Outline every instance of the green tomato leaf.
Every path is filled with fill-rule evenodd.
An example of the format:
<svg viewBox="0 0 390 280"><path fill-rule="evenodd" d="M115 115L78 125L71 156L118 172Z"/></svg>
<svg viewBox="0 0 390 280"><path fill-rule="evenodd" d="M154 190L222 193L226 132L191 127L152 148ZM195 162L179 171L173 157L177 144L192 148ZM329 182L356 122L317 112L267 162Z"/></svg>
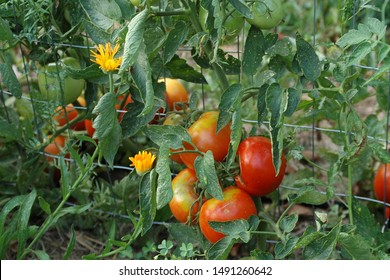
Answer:
<svg viewBox="0 0 390 280"><path fill-rule="evenodd" d="M192 244L195 246L199 245L203 243L203 235L197 229L196 231L194 227L188 227L190 226L180 223L167 223L167 227L169 232L172 237L172 240L175 240L177 244L185 243L186 244Z"/></svg>
<svg viewBox="0 0 390 280"><path fill-rule="evenodd" d="M230 87L226 89L222 95L221 100L219 106L219 115L217 123L217 133L227 125L231 121L231 117L232 113L240 108L241 104L242 93L240 84L234 84L230 86Z"/></svg>
<svg viewBox="0 0 390 280"><path fill-rule="evenodd" d="M292 116L292 115L298 107L299 103L300 103L302 94L302 86L300 83L299 86L296 88L290 88L287 90L288 96L288 101L286 110L284 113L284 115L288 117Z"/></svg>
<svg viewBox="0 0 390 280"><path fill-rule="evenodd" d="M228 236L226 236L217 242L208 250L206 255L208 260L223 260L227 259L232 248L236 241L232 237Z"/></svg>
<svg viewBox="0 0 390 280"><path fill-rule="evenodd" d="M137 61L138 54L142 44L143 44L143 36L145 27L145 23L148 15L148 9L144 9L144 10L137 14L130 22L128 26L128 31L125 40L124 50L122 62L120 68L119 73L123 73L132 65Z"/></svg>
<svg viewBox="0 0 390 280"><path fill-rule="evenodd" d="M210 221L209 224L213 229L224 234L225 235L235 239L246 243L249 242L250 236L249 228L249 224L247 220L243 219L239 219L237 220L222 222L214 222Z"/></svg>
<svg viewBox="0 0 390 280"><path fill-rule="evenodd" d="M83 23L84 27L86 31L86 32L96 44L104 44L111 41L110 40L111 38L110 33L101 28L94 23L86 20L84 18Z"/></svg>
<svg viewBox="0 0 390 280"><path fill-rule="evenodd" d="M122 136L121 127L118 122L114 122L113 129L111 129L109 134L105 137L100 140L99 141L99 146L101 147L101 151L103 156L109 165L111 167L112 167L114 162L115 156L119 148L120 144L122 140Z"/></svg>
<svg viewBox="0 0 390 280"><path fill-rule="evenodd" d="M142 127L146 125L153 120L158 109L165 106L162 102L158 105L155 101L155 105L152 111L145 115L140 114L144 108L144 104L135 100L126 106L127 111L124 115L121 124L122 131L123 137L130 137L135 135Z"/></svg>
<svg viewBox="0 0 390 280"><path fill-rule="evenodd" d="M369 54L370 54L372 50L372 46L370 42L362 42L355 48L353 49L352 53L348 56L347 61L347 66L351 66L352 65L357 64Z"/></svg>
<svg viewBox="0 0 390 280"><path fill-rule="evenodd" d="M178 49L183 43L186 39L188 35L189 31L188 24L183 21L178 21L173 28L169 33L165 43L164 54L164 60L165 64L171 61Z"/></svg>
<svg viewBox="0 0 390 280"><path fill-rule="evenodd" d="M257 96L257 102L258 120L258 125L261 125L265 119L268 113L267 109L266 98L266 94L269 87L269 85L267 84L265 84L260 87L259 92Z"/></svg>
<svg viewBox="0 0 390 280"><path fill-rule="evenodd" d="M169 158L170 152L168 146L162 145L160 147L156 165L156 171L158 175L157 186L156 197L157 204L156 206L158 210L162 208L169 203L173 196L172 183L172 178L170 166L170 156Z"/></svg>
<svg viewBox="0 0 390 280"><path fill-rule="evenodd" d="M296 214L291 214L293 215L285 216L280 222L280 229L285 233L289 233L294 230L295 227L298 221L298 215Z"/></svg>
<svg viewBox="0 0 390 280"><path fill-rule="evenodd" d="M245 43L244 53L242 65L243 71L246 75L251 76L255 75L261 64L263 57L265 53L265 41L264 36L261 30L253 26L251 26L247 37Z"/></svg>
<svg viewBox="0 0 390 280"><path fill-rule="evenodd" d="M108 93L105 94L100 98L98 103L94 109L92 114L98 114L97 118L93 121L93 126L95 130L94 138L97 138L99 141L104 138L107 137L114 128L114 124L118 122L117 118L116 107L115 109L116 101L116 97L114 93Z"/></svg>
<svg viewBox="0 0 390 280"><path fill-rule="evenodd" d="M149 125L144 131L147 136L155 143L160 146L166 146L170 148L177 149L181 148L183 141L187 142L191 142L191 137L188 133L186 129L180 126L170 125Z"/></svg>
<svg viewBox="0 0 390 280"><path fill-rule="evenodd" d="M141 235L143 236L152 226L156 213L156 207L157 209L156 200L156 193L157 177L157 173L154 168L151 171L143 175L140 182L139 189L139 197L140 211L141 217L140 215L140 220L142 231Z"/></svg>
<svg viewBox="0 0 390 280"><path fill-rule="evenodd" d="M293 252L294 248L297 243L299 239L299 238L295 236L292 236L284 243L280 241L275 246L275 258L278 259L282 259L284 258Z"/></svg>
<svg viewBox="0 0 390 280"><path fill-rule="evenodd" d="M1 29L0 36L0 41L4 41L8 42L12 40L13 38L13 34L9 26L9 25L8 21L5 20L0 17L0 31Z"/></svg>
<svg viewBox="0 0 390 280"><path fill-rule="evenodd" d="M310 260L325 260L330 258L332 254L335 249L340 232L341 226L341 222L335 226L329 233L315 240L307 245L304 249L303 255L305 259Z"/></svg>
<svg viewBox="0 0 390 280"><path fill-rule="evenodd" d="M361 43L365 41L370 40L372 36L372 32L370 30L364 29L357 30L355 29L351 29L339 39L336 43L339 47L344 48Z"/></svg>
<svg viewBox="0 0 390 280"><path fill-rule="evenodd" d="M141 94L144 104L145 104L143 109L140 113L141 116L149 114L153 110L154 102L154 92L152 80L152 73L150 65L146 55L144 52L144 45L143 43L138 56L137 61L134 65L131 74L138 89Z"/></svg>
<svg viewBox="0 0 390 280"><path fill-rule="evenodd" d="M16 76L13 70L11 65L4 64L0 64L0 76L2 81L6 86L14 97L20 98L22 95L22 89L17 77Z"/></svg>
<svg viewBox="0 0 390 280"><path fill-rule="evenodd" d="M17 224L18 229L16 234L17 234L18 243L17 252L18 260L20 257L25 250L25 246L28 236L29 238L29 232L28 223L30 218L31 212L32 207L35 201L37 194L35 189L33 189L30 193L26 195L23 201L20 206L18 213Z"/></svg>
<svg viewBox="0 0 390 280"><path fill-rule="evenodd" d="M289 198L292 203L299 204L303 203L313 205L320 205L325 203L329 200L328 199L327 195L320 192L315 189L315 188L311 186L307 186L299 189L299 191L295 194L289 197Z"/></svg>
<svg viewBox="0 0 390 280"><path fill-rule="evenodd" d="M253 18L253 14L249 7L248 7L244 1L240 0L228 0L231 5L243 16L247 18L252 19Z"/></svg>
<svg viewBox="0 0 390 280"><path fill-rule="evenodd" d="M230 139L228 154L226 158L226 167L228 171L234 162L236 158L236 155L238 147L241 141L242 133L242 126L243 124L241 116L241 108L240 108L235 111L234 111L232 116L231 131L231 141Z"/></svg>
<svg viewBox="0 0 390 280"><path fill-rule="evenodd" d="M205 187L208 193L213 197L219 200L223 200L223 196L221 186L219 185L219 181L216 172L213 155L211 151L207 151L204 156L205 157L199 156L195 159L194 165L196 170L197 179L198 178L201 185Z"/></svg>
<svg viewBox="0 0 390 280"><path fill-rule="evenodd" d="M167 77L173 77L171 78L181 79L189 82L198 83L206 83L207 85L207 82L203 75L190 66L185 59L180 58L175 54L171 60L170 61L170 62L165 65L165 70L167 70L167 73L163 72L163 75Z"/></svg>
<svg viewBox="0 0 390 280"><path fill-rule="evenodd" d="M87 67L82 69L74 68L64 65L64 68L66 75L74 79L85 79L87 80L92 79L96 79L101 78L106 76L106 74L100 69L98 65L94 63Z"/></svg>
<svg viewBox="0 0 390 280"><path fill-rule="evenodd" d="M296 40L297 50L297 59L305 77L310 81L314 81L320 77L321 73L321 64L319 59L313 47L298 34Z"/></svg>
<svg viewBox="0 0 390 280"><path fill-rule="evenodd" d="M344 258L355 260L373 260L378 259L371 253L372 249L369 243L361 236L357 234L349 235L351 234L340 234L338 241L338 243L341 247L341 253Z"/></svg>
<svg viewBox="0 0 390 280"><path fill-rule="evenodd" d="M286 92L282 90L279 84L273 83L267 88L266 95L266 102L267 110L271 113L271 118L269 123L269 127L272 145L273 164L277 175L279 173L281 164L281 160L283 149L283 113L286 109L287 103L287 98Z"/></svg>
<svg viewBox="0 0 390 280"><path fill-rule="evenodd" d="M114 23L120 20L122 15L119 7L115 1L105 0L85 0L80 2L90 21L97 25L99 27L106 31L112 27Z"/></svg>

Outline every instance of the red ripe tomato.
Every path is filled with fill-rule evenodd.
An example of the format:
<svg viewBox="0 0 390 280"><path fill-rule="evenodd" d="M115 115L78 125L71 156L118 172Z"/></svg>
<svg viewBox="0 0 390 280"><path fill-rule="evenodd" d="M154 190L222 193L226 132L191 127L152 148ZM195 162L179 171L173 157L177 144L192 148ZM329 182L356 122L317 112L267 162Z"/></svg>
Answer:
<svg viewBox="0 0 390 280"><path fill-rule="evenodd" d="M385 215L386 219L390 219L390 207L387 207L386 210Z"/></svg>
<svg viewBox="0 0 390 280"><path fill-rule="evenodd" d="M188 133L190 134L193 144L197 147L199 151L203 152L212 151L215 161L223 161L225 158L228 152L230 141L231 129L229 124L220 130L218 134L216 133L216 129L219 113L218 111L210 111L202 114L199 119L192 124L188 129ZM200 155L197 153L191 152L187 152L180 155L183 162L188 168L194 169L194 160ZM186 150L191 150L195 149L190 144L185 142L183 144Z"/></svg>
<svg viewBox="0 0 390 280"><path fill-rule="evenodd" d="M84 121L86 130L89 137L93 138L93 137L95 130L93 127L93 123L92 120L86 119Z"/></svg>
<svg viewBox="0 0 390 280"><path fill-rule="evenodd" d="M390 203L390 164L382 164L378 170L375 176L374 181L374 190L376 198L381 201L385 201L386 203Z"/></svg>
<svg viewBox="0 0 390 280"><path fill-rule="evenodd" d="M59 155L62 149L65 145L66 139L64 136L60 135L56 137L52 143L50 143L45 147L44 152L49 155L45 155L46 158L48 162L52 162L54 159L54 157L50 156L51 155L55 156Z"/></svg>
<svg viewBox="0 0 390 280"><path fill-rule="evenodd" d="M254 202L250 195L244 191L234 186L231 186L223 190L223 200L219 200L212 198L206 201L202 206L200 211L199 220L200 228L203 234L210 242L214 243L223 238L225 235L214 230L209 224L210 221L221 222L231 221L241 219L248 219L252 215L257 215L257 210Z"/></svg>
<svg viewBox="0 0 390 280"><path fill-rule="evenodd" d="M74 105L70 104L65 107L65 111L61 106L57 107L55 114L53 117L53 120L55 120L58 126L64 126L67 122L68 119L68 123L69 122L76 118L78 116L78 112L77 111L73 106Z"/></svg>
<svg viewBox="0 0 390 280"><path fill-rule="evenodd" d="M183 116L179 114L175 114L175 113L167 116L163 123L163 125L171 125L176 126L174 125L179 125L183 124ZM182 164L183 162L181 159L180 154L174 154L176 155L171 155L171 159L176 162ZM181 151L183 149L175 149L177 150L171 149L171 152Z"/></svg>
<svg viewBox="0 0 390 280"><path fill-rule="evenodd" d="M184 223L190 221L193 223L199 210L199 196L195 190L195 185L198 180L195 171L187 168L181 171L172 181L173 197L169 203L169 206L173 215L179 222Z"/></svg>
<svg viewBox="0 0 390 280"><path fill-rule="evenodd" d="M240 173L235 179L237 186L246 191L250 194L256 196L264 196L274 191L280 184L284 176L286 165L286 161L284 155L282 155L282 161L279 173L277 176L273 165L272 156L272 146L271 141L267 138L259 136L253 136L255 137L250 137L242 141L239 146L237 152L239 157Z"/></svg>

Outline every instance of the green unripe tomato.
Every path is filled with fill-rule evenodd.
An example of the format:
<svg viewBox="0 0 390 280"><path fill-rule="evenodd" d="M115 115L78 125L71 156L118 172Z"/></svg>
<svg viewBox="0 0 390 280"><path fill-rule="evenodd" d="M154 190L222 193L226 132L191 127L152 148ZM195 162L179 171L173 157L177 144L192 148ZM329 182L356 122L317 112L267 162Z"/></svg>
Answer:
<svg viewBox="0 0 390 280"><path fill-rule="evenodd" d="M248 4L253 14L253 19L245 18L250 24L259 28L260 29L270 29L278 25L281 21L284 16L284 13L282 5L281 0L260 0L256 2L252 2Z"/></svg>
<svg viewBox="0 0 390 280"><path fill-rule="evenodd" d="M41 100L50 101L57 103L62 103L62 100L65 105L74 102L80 96L85 85L85 81L81 79L74 79L66 75L64 67L65 65L75 69L80 69L81 67L79 62L75 58L67 57L58 61L58 70L56 63L49 63L39 72L38 77L38 85L40 90L40 94L36 97ZM62 99L61 86L64 94L64 101Z"/></svg>
<svg viewBox="0 0 390 280"><path fill-rule="evenodd" d="M140 6L142 1L140 0L130 0L131 4L137 7Z"/></svg>
<svg viewBox="0 0 390 280"><path fill-rule="evenodd" d="M222 39L224 43L226 43L230 42L235 39L238 36L242 29L244 24L244 18L237 10L231 11L234 9L230 4L225 12L227 16L227 17L222 27L223 29L223 37ZM206 23L208 16L208 11L201 6L200 5L199 14L199 18L202 28L207 31Z"/></svg>

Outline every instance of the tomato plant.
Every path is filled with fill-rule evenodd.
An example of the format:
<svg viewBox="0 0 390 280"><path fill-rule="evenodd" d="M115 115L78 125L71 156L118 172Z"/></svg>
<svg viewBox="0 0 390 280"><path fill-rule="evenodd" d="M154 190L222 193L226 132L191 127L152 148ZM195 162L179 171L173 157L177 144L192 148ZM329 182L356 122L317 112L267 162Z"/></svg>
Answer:
<svg viewBox="0 0 390 280"><path fill-rule="evenodd" d="M239 219L248 219L252 215L257 215L257 210L253 200L248 193L234 186L230 186L223 190L223 200L219 200L215 198L212 198L208 200L202 205L199 216L199 225L203 234L210 242L214 243L223 238L225 235L213 229L208 223L212 221L217 222L222 222L231 221Z"/></svg>
<svg viewBox="0 0 390 280"><path fill-rule="evenodd" d="M95 130L93 127L93 123L92 120L86 119L84 121L86 130L89 137L93 138L93 137Z"/></svg>
<svg viewBox="0 0 390 280"><path fill-rule="evenodd" d="M390 164L382 164L379 168L375 176L374 181L374 190L376 198L381 201L386 201L384 202L390 203Z"/></svg>
<svg viewBox="0 0 390 280"><path fill-rule="evenodd" d="M263 0L259 1L255 1L250 3L249 5L253 14L253 19L245 18L250 24L255 26L261 29L270 29L278 25L281 21L284 16L283 6L280 0Z"/></svg>
<svg viewBox="0 0 390 280"><path fill-rule="evenodd" d="M197 214L199 210L199 196L196 192L195 186L198 179L197 179L195 171L187 168L179 172L176 176L172 181L173 197L169 203L169 206L174 217L181 223L194 222Z"/></svg>
<svg viewBox="0 0 390 280"><path fill-rule="evenodd" d="M229 147L231 131L230 124L227 125L223 128L217 133L216 129L219 113L218 111L210 111L202 114L197 121L196 121L188 128L188 132L191 137L192 142L199 151L203 152L212 151L215 161L223 161L227 155ZM194 152L189 152L194 149L191 144L185 142L183 145L188 152L180 154L181 159L188 168L194 169L194 163L195 159L200 155Z"/></svg>
<svg viewBox="0 0 390 280"><path fill-rule="evenodd" d="M259 136L253 136L242 141L239 145L237 153L239 158L240 171L240 175L236 176L235 180L237 185L238 186L249 193L256 196L264 196L274 191L280 184L284 176L286 165L286 161L284 155L282 155L282 161L279 173L277 176L276 174L272 158L272 146L271 141L267 138Z"/></svg>
<svg viewBox="0 0 390 280"><path fill-rule="evenodd" d="M60 103L66 104L73 103L80 96L85 85L85 81L82 79L74 79L66 75L65 70L65 66L67 66L76 69L80 69L81 67L79 62L75 58L71 57L66 57L58 61L58 65L54 62L47 64L38 74L38 84L40 91L39 98L46 100L55 102ZM62 101L62 91L64 96Z"/></svg>

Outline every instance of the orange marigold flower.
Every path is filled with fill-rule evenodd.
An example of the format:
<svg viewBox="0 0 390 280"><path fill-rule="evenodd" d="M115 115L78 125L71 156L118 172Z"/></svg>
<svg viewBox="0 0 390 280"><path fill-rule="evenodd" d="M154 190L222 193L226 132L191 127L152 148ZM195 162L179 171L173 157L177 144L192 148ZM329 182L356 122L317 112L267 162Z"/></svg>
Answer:
<svg viewBox="0 0 390 280"><path fill-rule="evenodd" d="M110 43L106 43L106 45L99 44L96 49L97 49L98 53L92 50L91 51L92 56L95 58L90 60L99 65L102 70L106 72L114 71L115 70L119 70L119 67L122 61L122 57L116 58L114 58L119 49L119 44L116 44L114 48L113 49Z"/></svg>
<svg viewBox="0 0 390 280"><path fill-rule="evenodd" d="M129 160L132 162L130 166L134 166L136 170L137 174L141 176L151 170L153 166L154 160L155 162L156 157L155 155L149 152L145 151L140 152L133 157L129 157Z"/></svg>

